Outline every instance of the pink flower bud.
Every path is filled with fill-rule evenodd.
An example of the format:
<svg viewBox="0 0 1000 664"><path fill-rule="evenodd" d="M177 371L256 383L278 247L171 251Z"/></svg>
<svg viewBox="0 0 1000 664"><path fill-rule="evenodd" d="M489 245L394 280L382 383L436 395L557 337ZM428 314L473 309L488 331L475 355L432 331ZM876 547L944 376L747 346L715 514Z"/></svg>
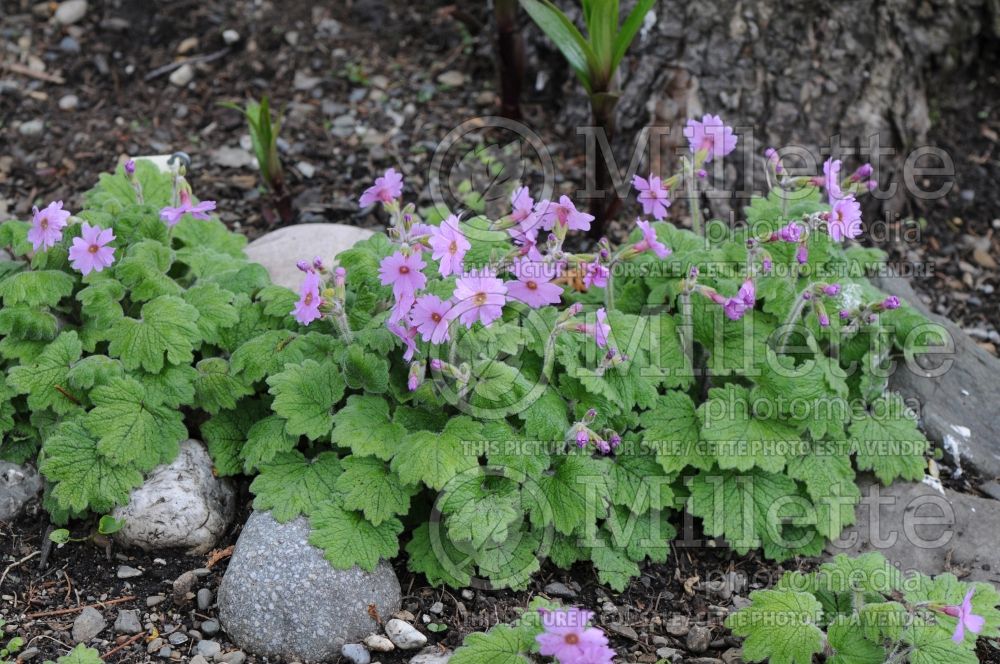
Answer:
<svg viewBox="0 0 1000 664"><path fill-rule="evenodd" d="M840 291L840 285L835 283L836 284L830 284L824 287L823 291L827 296L834 297L838 295Z"/></svg>
<svg viewBox="0 0 1000 664"><path fill-rule="evenodd" d="M845 320L849 319L851 315L850 311L846 310L840 310L839 315L841 320Z"/></svg>
<svg viewBox="0 0 1000 664"><path fill-rule="evenodd" d="M430 360L430 366L432 370L437 371L441 371L443 367L443 363L439 358L435 358Z"/></svg>
<svg viewBox="0 0 1000 664"><path fill-rule="evenodd" d="M886 297L882 304L883 308L887 310L892 310L897 309L900 305L900 299L896 296L893 295Z"/></svg>
<svg viewBox="0 0 1000 664"><path fill-rule="evenodd" d="M305 272L310 272L312 268L308 262L304 260L299 260L296 264L296 266L300 271Z"/></svg>
<svg viewBox="0 0 1000 664"><path fill-rule="evenodd" d="M576 435L576 442L578 447L582 448L586 446L589 441L589 435L587 429L580 429Z"/></svg>
<svg viewBox="0 0 1000 664"><path fill-rule="evenodd" d="M706 178L707 176L707 171L703 169L699 169L698 173L697 171L697 176L702 179Z"/></svg>
<svg viewBox="0 0 1000 664"><path fill-rule="evenodd" d="M799 264L803 264L807 263L808 259L808 250L805 244L800 244L797 249L796 254L796 259Z"/></svg>
<svg viewBox="0 0 1000 664"><path fill-rule="evenodd" d="M589 408L585 415L585 420L593 421L597 415L597 411L593 408Z"/></svg>
<svg viewBox="0 0 1000 664"><path fill-rule="evenodd" d="M126 174L130 177L134 175L135 171L135 162L133 159L129 159L124 166L124 170Z"/></svg>
<svg viewBox="0 0 1000 664"><path fill-rule="evenodd" d="M771 259L769 256L765 256L762 261L762 270L766 273L770 273L773 268L773 264Z"/></svg>
<svg viewBox="0 0 1000 664"><path fill-rule="evenodd" d="M824 328L829 327L830 323L830 317L825 313L819 314L819 322L820 326Z"/></svg>
<svg viewBox="0 0 1000 664"><path fill-rule="evenodd" d="M621 444L622 440L620 436L616 433L612 433L609 439L610 444L613 450Z"/></svg>
<svg viewBox="0 0 1000 664"><path fill-rule="evenodd" d="M316 270L323 270L323 263L321 258L317 256L318 257L314 257L312 264Z"/></svg>

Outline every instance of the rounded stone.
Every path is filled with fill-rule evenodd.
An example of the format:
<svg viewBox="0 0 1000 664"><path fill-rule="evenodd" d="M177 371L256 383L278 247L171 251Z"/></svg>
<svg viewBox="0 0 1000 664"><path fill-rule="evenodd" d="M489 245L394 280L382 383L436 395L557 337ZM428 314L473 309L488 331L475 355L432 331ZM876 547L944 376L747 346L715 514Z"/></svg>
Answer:
<svg viewBox="0 0 1000 664"><path fill-rule="evenodd" d="M298 289L303 276L296 266L297 261L304 260L311 262L316 256L329 264L336 255L350 248L356 243L374 235L371 230L335 223L309 223L290 226L268 233L247 245L245 252L249 259L264 266L274 283L294 290Z"/></svg>
<svg viewBox="0 0 1000 664"><path fill-rule="evenodd" d="M123 528L113 537L121 545L137 547L147 551L168 548L184 549L191 554L204 554L214 548L230 523L235 511L235 493L230 482L213 476L213 463L201 442L189 439L181 444L178 456L171 464L156 467L141 486L132 491L128 504L113 510L113 517L124 522Z"/></svg>
<svg viewBox="0 0 1000 664"><path fill-rule="evenodd" d="M322 551L308 543L310 531L307 519L301 517L284 524L278 523L269 512L253 512L243 528L219 590L217 600L220 620L229 638L242 649L263 656L296 660L332 660L340 656L343 644L359 642L379 627L368 612L373 604L379 615L386 616L398 611L401 599L400 585L391 566L383 560L371 574L357 567L346 570L335 569L326 560Z"/></svg>
<svg viewBox="0 0 1000 664"><path fill-rule="evenodd" d="M41 476L31 467L0 461L0 521L9 522L21 515L33 503L37 503L37 498L43 487Z"/></svg>

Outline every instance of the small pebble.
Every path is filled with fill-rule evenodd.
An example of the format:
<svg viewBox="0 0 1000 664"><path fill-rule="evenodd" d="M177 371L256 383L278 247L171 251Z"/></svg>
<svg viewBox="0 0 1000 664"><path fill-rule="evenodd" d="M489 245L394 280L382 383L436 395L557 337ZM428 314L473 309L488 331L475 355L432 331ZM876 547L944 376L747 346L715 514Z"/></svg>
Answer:
<svg viewBox="0 0 1000 664"><path fill-rule="evenodd" d="M136 634L142 631L142 626L139 619L139 614L138 610L120 610L114 624L114 632L121 634Z"/></svg>
<svg viewBox="0 0 1000 664"><path fill-rule="evenodd" d="M433 614L438 615L442 614L444 610L444 606L441 601L437 601L430 607L429 611Z"/></svg>
<svg viewBox="0 0 1000 664"><path fill-rule="evenodd" d="M363 640L364 645L372 651L379 652L389 652L394 651L395 647L391 640L390 640L384 636L376 634L371 634Z"/></svg>
<svg viewBox="0 0 1000 664"><path fill-rule="evenodd" d="M142 575L142 571L126 565L119 565L117 572L117 579L128 579L138 577Z"/></svg>
<svg viewBox="0 0 1000 664"><path fill-rule="evenodd" d="M370 664L371 660L370 653L363 645L355 643L350 643L342 646L341 651L342 656L354 664Z"/></svg>
<svg viewBox="0 0 1000 664"><path fill-rule="evenodd" d="M553 582L548 584L544 588L544 592L552 597L561 598L573 598L577 596L576 592L561 582Z"/></svg>
<svg viewBox="0 0 1000 664"><path fill-rule="evenodd" d="M151 608L156 606L160 604L166 600L165 596L161 595L154 595L146 598L146 603L147 607Z"/></svg>
<svg viewBox="0 0 1000 664"><path fill-rule="evenodd" d="M67 0L64 2L60 3L55 12L53 20L62 25L71 25L81 20L85 17L88 9L88 4L86 0Z"/></svg>
<svg viewBox="0 0 1000 664"><path fill-rule="evenodd" d="M213 599L213 595L211 590L207 588L200 588L197 593L197 605L199 610L206 611L211 607Z"/></svg>
<svg viewBox="0 0 1000 664"><path fill-rule="evenodd" d="M385 632L389 639L399 648L403 650L411 650L424 646L427 642L427 637L408 623L396 618L388 620L385 626Z"/></svg>
<svg viewBox="0 0 1000 664"><path fill-rule="evenodd" d="M214 619L210 619L201 623L201 630L205 636L213 636L219 632L220 626L218 621Z"/></svg>
<svg viewBox="0 0 1000 664"><path fill-rule="evenodd" d="M239 650L215 656L215 661L220 664L243 664L246 659L246 654L243 652Z"/></svg>
<svg viewBox="0 0 1000 664"><path fill-rule="evenodd" d="M475 597L475 592L470 589L464 589L460 592L464 600L473 600Z"/></svg>
<svg viewBox="0 0 1000 664"><path fill-rule="evenodd" d="M187 642L190 638L185 633L177 631L179 632L174 632L168 636L168 642L173 645L181 645Z"/></svg>
<svg viewBox="0 0 1000 664"><path fill-rule="evenodd" d="M184 64L170 74L169 79L170 83L178 87L184 87L193 80L195 73L193 67L189 64Z"/></svg>
<svg viewBox="0 0 1000 664"><path fill-rule="evenodd" d="M212 658L221 652L221 647L217 642L210 640L202 640L196 645L197 654L199 654L206 658Z"/></svg>
<svg viewBox="0 0 1000 664"><path fill-rule="evenodd" d="M222 32L222 38L226 45L233 45L239 42L241 38L240 34L236 30L228 29Z"/></svg>
<svg viewBox="0 0 1000 664"><path fill-rule="evenodd" d="M29 137L34 137L40 135L44 130L44 122L40 119L33 119L35 120L30 120L21 124L18 131L22 136Z"/></svg>

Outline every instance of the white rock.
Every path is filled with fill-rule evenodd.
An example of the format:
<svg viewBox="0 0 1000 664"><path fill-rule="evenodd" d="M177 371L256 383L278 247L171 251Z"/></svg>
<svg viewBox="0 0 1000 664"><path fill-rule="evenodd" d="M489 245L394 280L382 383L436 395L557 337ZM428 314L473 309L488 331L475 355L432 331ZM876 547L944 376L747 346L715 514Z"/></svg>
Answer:
<svg viewBox="0 0 1000 664"><path fill-rule="evenodd" d="M420 632L410 624L397 618L393 618L386 623L385 630L387 636L397 647L403 650L411 650L424 646L427 642L427 637Z"/></svg>
<svg viewBox="0 0 1000 664"><path fill-rule="evenodd" d="M44 121L40 119L34 119L22 123L19 128L19 132L22 136L29 137L34 137L40 135L44 130Z"/></svg>
<svg viewBox="0 0 1000 664"><path fill-rule="evenodd" d="M295 73L293 80L293 86L296 90L307 91L316 87L322 80L318 77L311 76L300 70Z"/></svg>
<svg viewBox="0 0 1000 664"><path fill-rule="evenodd" d="M316 170L315 166L308 162L304 161L301 161L296 164L296 167L305 179L311 179L314 175Z"/></svg>
<svg viewBox="0 0 1000 664"><path fill-rule="evenodd" d="M67 0L64 2L60 3L54 14L53 20L62 25L71 25L81 20L87 14L88 4L86 0Z"/></svg>
<svg viewBox="0 0 1000 664"><path fill-rule="evenodd" d="M225 168L240 168L256 166L256 159L252 153L242 148L224 146L211 151L210 158L215 164Z"/></svg>
<svg viewBox="0 0 1000 664"><path fill-rule="evenodd" d="M428 646L419 653L409 660L409 664L446 664L452 658L452 652L448 651L443 652L436 646Z"/></svg>
<svg viewBox="0 0 1000 664"><path fill-rule="evenodd" d="M373 232L367 229L332 223L311 223L289 226L269 233L252 242L244 250L249 259L264 266L275 284L297 290L303 275L296 267L296 262L300 260L310 261L317 256L329 264L337 254L352 247L356 242L372 237Z"/></svg>
<svg viewBox="0 0 1000 664"><path fill-rule="evenodd" d="M58 103L59 109L68 111L76 109L79 104L79 98L73 94L67 94L59 99Z"/></svg>
<svg viewBox="0 0 1000 664"><path fill-rule="evenodd" d="M226 45L233 45L239 42L241 38L240 34L236 30L228 29L222 32L222 38Z"/></svg>
<svg viewBox="0 0 1000 664"><path fill-rule="evenodd" d="M214 547L231 521L235 510L235 494L230 481L215 477L212 472L213 464L203 445L194 439L182 442L179 455L170 465L162 465L153 470L142 486L132 491L128 505L113 510L114 518L124 521L124 527L113 536L117 542L149 551L165 548L181 548L192 554L204 554Z"/></svg>
<svg viewBox="0 0 1000 664"><path fill-rule="evenodd" d="M353 664L370 664L371 660L370 654L364 646L356 643L342 645L341 652L343 657Z"/></svg>
<svg viewBox="0 0 1000 664"><path fill-rule="evenodd" d="M8 462L0 461L0 521L9 522L17 518L42 490L42 480L36 471L30 466L22 466Z"/></svg>
<svg viewBox="0 0 1000 664"><path fill-rule="evenodd" d="M396 648L390 639L378 634L371 634L363 640L364 645L368 647L369 650L377 652L391 652Z"/></svg>
<svg viewBox="0 0 1000 664"><path fill-rule="evenodd" d="M169 79L170 83L178 87L184 87L193 80L195 73L193 67L189 64L184 64L170 74Z"/></svg>

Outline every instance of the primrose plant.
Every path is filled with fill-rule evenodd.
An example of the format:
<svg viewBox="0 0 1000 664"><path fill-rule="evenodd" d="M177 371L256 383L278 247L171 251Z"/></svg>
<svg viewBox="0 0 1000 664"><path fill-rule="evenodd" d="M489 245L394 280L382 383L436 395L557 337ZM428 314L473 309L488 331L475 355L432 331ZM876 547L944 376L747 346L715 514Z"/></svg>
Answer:
<svg viewBox="0 0 1000 664"><path fill-rule="evenodd" d="M903 574L877 552L851 558L841 555L812 573L788 572L773 589L752 592L750 606L731 615L726 622L736 635L746 637L742 655L748 662L768 661L774 664L810 664L818 654L826 661L883 664L952 662L958 664L977 664L976 647L978 640L1000 637L1000 595L991 583L963 583L950 573L931 578L918 573Z"/></svg>
<svg viewBox="0 0 1000 664"><path fill-rule="evenodd" d="M361 206L381 205L391 221L388 232L355 245L332 264L322 258L298 263L305 276L292 316L329 350L322 358L281 364L281 348L298 333L283 330L250 342L233 354L233 367L267 381L273 414L251 427L279 431L289 451L262 465L252 486L258 507L288 518L305 512L313 525L313 540L336 566L372 566L398 552L400 534L409 529L409 566L435 584L523 587L544 556L562 567L590 560L602 582L621 590L646 559L664 561L675 533L670 517L681 507L702 520L707 536L724 538L740 553L759 546L773 559L816 553L854 519L857 470L872 470L882 482L924 477L926 442L900 396L886 391L884 368L893 350L928 332L921 316L870 286L863 274L883 259L877 252L845 244L862 232L857 196L867 187L830 161L824 177L788 178L778 160L770 161L774 191L747 207L747 226L702 236L664 221L685 174L634 180L645 215L618 247L603 238L590 251L572 252L565 241L571 232L588 232L595 217L578 210L569 197L535 201L524 186L511 192L511 212L496 220L417 208L403 202L404 178L391 168L360 196ZM736 146L731 129L713 118L688 122L692 167L723 157ZM331 490L314 489L321 473Z"/></svg>

